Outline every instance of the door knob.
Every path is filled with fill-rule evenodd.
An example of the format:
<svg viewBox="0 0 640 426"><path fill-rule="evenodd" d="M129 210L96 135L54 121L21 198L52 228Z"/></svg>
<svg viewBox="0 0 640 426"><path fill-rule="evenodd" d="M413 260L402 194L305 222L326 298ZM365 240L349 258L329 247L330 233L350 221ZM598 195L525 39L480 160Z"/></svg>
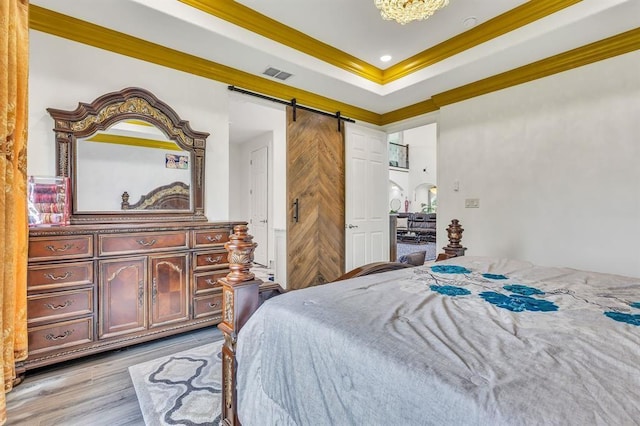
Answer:
<svg viewBox="0 0 640 426"><path fill-rule="evenodd" d="M348 227L349 229L358 228L358 226L356 225L349 224Z"/></svg>

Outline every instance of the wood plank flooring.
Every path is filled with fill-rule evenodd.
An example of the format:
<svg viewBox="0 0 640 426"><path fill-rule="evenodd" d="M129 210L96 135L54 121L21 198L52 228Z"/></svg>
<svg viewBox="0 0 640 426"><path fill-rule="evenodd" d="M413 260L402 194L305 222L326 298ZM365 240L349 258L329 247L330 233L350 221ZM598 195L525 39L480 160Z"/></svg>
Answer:
<svg viewBox="0 0 640 426"><path fill-rule="evenodd" d="M129 366L203 345L221 337L217 327L209 327L180 335L91 356L81 359L27 372L25 381L7 395L8 425L23 426L145 426L128 370Z"/></svg>

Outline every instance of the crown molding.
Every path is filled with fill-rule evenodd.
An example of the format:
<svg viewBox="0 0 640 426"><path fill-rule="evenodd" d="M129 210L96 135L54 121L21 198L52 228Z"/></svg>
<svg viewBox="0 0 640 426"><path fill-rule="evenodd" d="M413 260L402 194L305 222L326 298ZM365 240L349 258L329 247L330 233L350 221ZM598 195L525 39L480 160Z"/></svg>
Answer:
<svg viewBox="0 0 640 426"><path fill-rule="evenodd" d="M469 49L575 4L583 0L531 0L484 23L383 70L268 17L254 10L234 1L204 0L178 0L183 3L289 47L379 84L384 84L394 81Z"/></svg>
<svg viewBox="0 0 640 426"><path fill-rule="evenodd" d="M592 63L635 51L640 49L640 28L631 30L539 61L438 94L427 100L393 111L383 114L380 121L383 126L391 123L434 111L444 106L503 89L583 66Z"/></svg>
<svg viewBox="0 0 640 426"><path fill-rule="evenodd" d="M379 114L351 105L333 100L329 98L273 81L211 61L103 27L43 8L32 4L29 9L29 25L31 29L127 56L225 83L285 100L296 99L298 104L326 111L340 111L342 116L377 124L381 118Z"/></svg>
<svg viewBox="0 0 640 426"><path fill-rule="evenodd" d="M640 28L635 29L543 60L435 95L431 98L384 114L380 114L267 79L134 37L30 4L29 24L31 29L43 32L120 54L246 89L284 100L296 99L299 104L326 111L340 111L343 116L377 125L386 125L435 111L443 106L506 88L640 49Z"/></svg>
<svg viewBox="0 0 640 426"><path fill-rule="evenodd" d="M238 26L304 53L371 81L379 83L382 81L382 70L345 52L311 37L304 33L287 26L237 2L233 1L205 0L178 0L183 3Z"/></svg>
<svg viewBox="0 0 640 426"><path fill-rule="evenodd" d="M381 84L385 84L401 78L432 65L490 40L496 38L582 1L583 0L531 0L521 5L439 44L432 47L394 65L384 71Z"/></svg>

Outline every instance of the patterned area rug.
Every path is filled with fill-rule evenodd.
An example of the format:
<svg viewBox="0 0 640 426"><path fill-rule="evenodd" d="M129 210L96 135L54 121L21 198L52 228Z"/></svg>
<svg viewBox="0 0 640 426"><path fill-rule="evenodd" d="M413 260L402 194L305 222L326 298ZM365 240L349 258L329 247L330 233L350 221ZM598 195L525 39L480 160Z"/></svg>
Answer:
<svg viewBox="0 0 640 426"><path fill-rule="evenodd" d="M426 251L425 261L435 260L436 256L436 243L414 244L399 243L397 245L397 254L398 258L401 256L412 253L422 251Z"/></svg>
<svg viewBox="0 0 640 426"><path fill-rule="evenodd" d="M220 421L221 405L221 352L222 340L175 354L129 367L129 372L133 382L146 426L176 425L195 426L218 426Z"/></svg>

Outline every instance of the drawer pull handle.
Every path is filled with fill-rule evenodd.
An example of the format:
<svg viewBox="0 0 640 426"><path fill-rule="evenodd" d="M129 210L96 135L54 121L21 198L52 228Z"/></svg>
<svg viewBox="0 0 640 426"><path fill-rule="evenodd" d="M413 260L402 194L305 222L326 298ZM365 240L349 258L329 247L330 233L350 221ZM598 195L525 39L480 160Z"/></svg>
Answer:
<svg viewBox="0 0 640 426"><path fill-rule="evenodd" d="M54 305L50 303L46 303L44 306L48 308L53 310L57 310L65 308L71 305L74 302L71 300L66 300L64 304L58 305Z"/></svg>
<svg viewBox="0 0 640 426"><path fill-rule="evenodd" d="M49 279L54 281L63 280L68 278L72 276L74 274L70 271L68 271L64 274L60 276L56 276L51 273L47 273L43 274L46 278L50 278Z"/></svg>
<svg viewBox="0 0 640 426"><path fill-rule="evenodd" d="M219 302L214 302L216 303L209 302L209 304L208 304L210 308L217 308L219 306Z"/></svg>
<svg viewBox="0 0 640 426"><path fill-rule="evenodd" d="M221 255L219 255L214 258L210 257L210 256L206 258L206 261L210 263L218 263L221 259L222 261L223 256Z"/></svg>
<svg viewBox="0 0 640 426"><path fill-rule="evenodd" d="M54 247L53 245L49 245L45 246L49 251L56 252L64 252L68 250L73 247L73 244L70 244L68 243L61 247Z"/></svg>
<svg viewBox="0 0 640 426"><path fill-rule="evenodd" d="M216 242L221 240L222 236L221 234L216 234L216 235L212 237L211 235L207 235L206 238L209 242Z"/></svg>
<svg viewBox="0 0 640 426"><path fill-rule="evenodd" d="M137 240L138 243L143 246L148 247L153 246L156 242L155 238L150 241L146 241L141 239L142 240Z"/></svg>
<svg viewBox="0 0 640 426"><path fill-rule="evenodd" d="M48 340L54 340L52 341L60 340L64 339L71 335L74 331L73 329L71 330L67 330L63 333L60 335L48 334L44 337Z"/></svg>
<svg viewBox="0 0 640 426"><path fill-rule="evenodd" d="M209 278L205 280L206 283L210 285L216 285L218 281L219 280L213 280Z"/></svg>

